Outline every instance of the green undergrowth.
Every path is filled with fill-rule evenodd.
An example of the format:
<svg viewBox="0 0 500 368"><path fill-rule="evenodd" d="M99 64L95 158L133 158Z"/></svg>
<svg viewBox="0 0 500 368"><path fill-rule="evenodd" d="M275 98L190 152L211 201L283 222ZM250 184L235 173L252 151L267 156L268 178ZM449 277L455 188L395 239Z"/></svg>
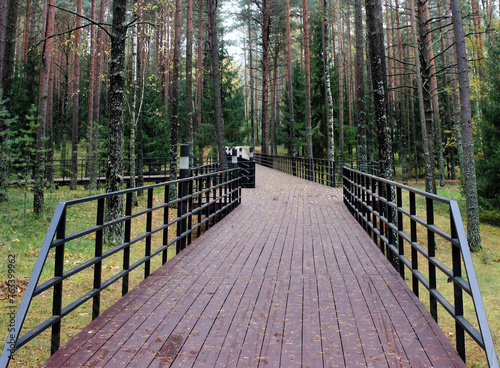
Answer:
<svg viewBox="0 0 500 368"><path fill-rule="evenodd" d="M41 214L34 214L32 210L32 191L15 188L9 189L8 202L0 202L0 307L2 311L12 307L18 308L53 214L58 202L103 193L104 191L89 192L83 188L71 192L67 186L59 189L46 190L44 210ZM50 329L19 350L11 362L11 367L37 367L49 357L50 345ZM66 244L64 255L66 271L94 257L95 232L82 237ZM70 234L94 226L96 219L95 201L68 208L66 233ZM92 302L88 301L62 320L61 346L91 321L92 311ZM63 287L63 307L92 289L94 271L92 267L64 281ZM22 330L23 334L36 326L51 315L52 301L52 288L33 299L29 313ZM102 261L102 281L106 280L121 271L123 252L119 252ZM118 281L101 293L101 313L121 297L122 282ZM54 270L54 252L50 252L40 279L40 283L52 278ZM17 288L14 296L7 288L9 261L15 257L14 267ZM132 219L132 238L144 233L146 224L146 215ZM131 246L130 265L144 256L144 240ZM9 326L8 313L0 313L0 340L5 343ZM144 265L133 270L130 275L130 290L144 278ZM153 212L153 228L160 226L163 222L163 210ZM162 232L152 235L153 252L156 245L162 245ZM161 254L151 260L151 273L161 265ZM132 212L146 208L146 194L139 197L138 205ZM154 205L158 205L163 199L161 187L155 194ZM170 226L169 231L169 239L175 238L175 226ZM175 255L175 246L169 248L168 260ZM169 213L170 220L177 215L175 210ZM104 244L104 251L111 248L112 244Z"/></svg>

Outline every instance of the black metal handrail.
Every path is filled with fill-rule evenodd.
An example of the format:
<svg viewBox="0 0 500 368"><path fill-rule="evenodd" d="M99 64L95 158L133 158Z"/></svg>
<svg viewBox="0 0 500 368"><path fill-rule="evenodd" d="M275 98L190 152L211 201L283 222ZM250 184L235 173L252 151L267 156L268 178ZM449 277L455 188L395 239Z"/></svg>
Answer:
<svg viewBox="0 0 500 368"><path fill-rule="evenodd" d="M60 343L61 319L86 302L92 300L92 319L96 318L100 313L102 291L117 281L122 279L122 296L128 292L130 272L144 264L144 279L151 273L151 259L161 253L163 265L167 260L167 250L171 245L176 244L176 254L191 243L191 234L195 231L200 235L202 224L208 227L221 219L241 203L241 171L238 167L222 171L214 171L212 165L195 168L193 176L168 182L62 202L57 205L51 222L15 318L15 323L0 358L0 367L6 367L15 351L51 327L51 354L58 350ZM45 291L53 289L52 306L52 315L33 329L21 336L21 331L33 299ZM68 209L80 204L91 202L96 204L96 222L94 226L66 235L66 226L69 222L66 217ZM69 269L65 269L65 243L91 235L95 236L94 246L95 256ZM92 289L63 307L63 283L74 275L92 268L94 273ZM123 255L122 270L106 280L102 280L102 261L121 251ZM104 230L117 225L124 226L124 241L108 250L104 249ZM125 207L125 214L119 218L105 221L105 202L117 198L124 199ZM54 277L40 284L39 283L43 270L51 252L55 252L54 265ZM132 213L133 194L139 192L147 192L147 208ZM131 238L132 220L140 216L146 216L146 231L140 235ZM130 264L130 252L131 246L144 240L144 256L134 263ZM164 199L160 205L153 205L154 189L164 188ZM162 245L153 250L151 242L152 234L163 233ZM162 225L153 228L153 213L159 213L163 218ZM169 220L168 213L173 206L177 206L177 217ZM178 187L178 197L170 200L170 192L173 185ZM168 231L171 226L176 226L176 236L172 239L168 239Z"/></svg>
<svg viewBox="0 0 500 368"><path fill-rule="evenodd" d="M456 350L465 362L466 358L465 341L465 331L469 334L485 352L489 366L498 368L498 362L468 243L459 208L456 201L432 194L372 175L344 167L343 178L344 203L385 255L397 268L401 277L405 280L405 270L409 269L411 273L413 293L419 298L419 285L423 285L429 293L430 311L433 318L438 321L438 302L451 316L455 322ZM450 219L450 234L436 226L434 219L435 202L443 203L448 207ZM440 238L451 246L452 268L448 267L443 260L438 259L436 237ZM471 297L474 305L479 331L464 315L464 292ZM448 282L453 282L453 300L448 300L438 289L438 281L437 272L444 274ZM425 200L426 208L426 219L418 216L416 204L419 197ZM423 256L428 263L428 278L419 268L418 256ZM425 227L427 245L423 245L417 234L417 225ZM409 204L406 209L403 203L403 192L409 196ZM410 254L405 254L405 244L411 248ZM465 269L465 279L462 273L462 262Z"/></svg>
<svg viewBox="0 0 500 368"><path fill-rule="evenodd" d="M170 157L143 157L143 175L146 180L155 176L163 176L164 180L168 180L170 164ZM58 179L60 185L70 182L71 176L71 159L54 159L51 164L54 178ZM82 181L89 178L88 168L88 160L84 159L77 159L77 180ZM215 156L206 156L204 157L194 157L194 167L214 164L218 161ZM106 176L107 164L107 159L99 159L97 163L96 174L97 178L103 178ZM123 158L123 172L125 176L130 176L130 158ZM18 163L14 162L11 166L12 174L19 173ZM32 172L33 168L30 166L22 172ZM138 159L136 159L135 166L137 172L138 164Z"/></svg>
<svg viewBox="0 0 500 368"><path fill-rule="evenodd" d="M346 165L367 172L374 174L378 173L379 166L377 162L367 161L334 161L325 159L285 156L254 153L254 158L257 163L270 168L324 185L333 187L340 186L342 182L342 172L341 168Z"/></svg>

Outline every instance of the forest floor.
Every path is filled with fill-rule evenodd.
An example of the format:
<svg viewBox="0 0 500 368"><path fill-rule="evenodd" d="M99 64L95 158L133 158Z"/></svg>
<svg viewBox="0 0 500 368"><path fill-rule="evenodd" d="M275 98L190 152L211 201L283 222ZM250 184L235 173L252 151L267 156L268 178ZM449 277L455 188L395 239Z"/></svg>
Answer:
<svg viewBox="0 0 500 368"><path fill-rule="evenodd" d="M0 203L0 310L10 307L7 288L9 256L15 255L15 271L18 286L14 306L19 304L55 208L58 202L99 193L81 189L72 192L66 187L58 189L50 189L46 191L46 199L44 211L36 216L32 210L32 191L19 188L10 188L7 202ZM500 352L500 281L500 227L483 222L481 228L483 251L472 254L497 353ZM46 338L36 339L27 346L22 348L11 366L18 367L39 366L48 356L49 334ZM82 308L73 313L71 319L67 317L62 343L90 322L92 306L87 302ZM438 195L457 200L463 215L465 213L465 201L459 183L447 183L446 187L438 188ZM65 254L66 262L78 264L90 250L76 247L68 247ZM485 367L483 352L477 348L469 348L468 365L472 367ZM120 285L118 285L105 294L104 309L120 297ZM0 317L0 340L6 341L8 327L8 315L1 312ZM453 322L445 322L441 324L446 335L453 341L454 328ZM437 212L436 224L449 222L449 214ZM88 211L81 214L85 223L95 221L93 211ZM112 260L102 266L109 272L119 268ZM137 284L142 278L141 273L132 274L132 286ZM407 184L423 190L423 183L417 183L413 180ZM440 310L440 318L446 319L446 312ZM92 282L89 274L88 279L83 281ZM144 195L139 201L145 201ZM153 271L157 265L152 267Z"/></svg>

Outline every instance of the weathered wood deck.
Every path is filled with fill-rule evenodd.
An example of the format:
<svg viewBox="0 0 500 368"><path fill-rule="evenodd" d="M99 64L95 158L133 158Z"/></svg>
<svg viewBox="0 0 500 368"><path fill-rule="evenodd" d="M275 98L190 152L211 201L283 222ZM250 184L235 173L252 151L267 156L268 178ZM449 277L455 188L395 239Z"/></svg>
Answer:
<svg viewBox="0 0 500 368"><path fill-rule="evenodd" d="M379 367L461 367L465 366L446 337L421 304L342 204L341 190L322 186L259 166L257 170L257 188L244 190L242 204L225 219L197 239L193 244L156 272L90 324L45 363L45 367L161 367L165 366L178 367Z"/></svg>

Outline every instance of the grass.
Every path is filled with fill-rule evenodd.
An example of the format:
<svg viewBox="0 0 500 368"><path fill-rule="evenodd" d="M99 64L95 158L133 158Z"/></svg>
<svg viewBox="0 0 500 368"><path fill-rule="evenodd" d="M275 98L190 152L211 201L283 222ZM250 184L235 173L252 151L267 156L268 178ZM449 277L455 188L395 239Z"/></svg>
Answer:
<svg viewBox="0 0 500 368"><path fill-rule="evenodd" d="M500 228L483 221L481 223L482 251L472 254L474 265L490 326L497 354L500 352L500 308L497 307L500 303ZM459 183L453 183L437 189L439 195L456 200L459 205L465 227L466 227L465 208L465 203ZM487 367L484 352L466 335L467 364L471 367ZM438 307L438 320L440 326L455 347L455 330L454 321L443 308ZM440 228L450 233L449 207L439 204L435 204L435 224ZM451 246L436 237L437 243L437 257L451 268ZM453 303L453 292L452 283L448 282L447 277L438 271L438 289L447 299ZM476 320L474 307L471 299L464 293L465 315L471 322ZM417 225L417 230L419 243L425 247L427 246L426 235L426 229ZM417 199L417 215L425 219L425 202ZM419 269L426 277L428 273L428 265L424 258L419 256ZM430 299L422 286L420 290L421 300L428 309ZM425 191L425 185L421 183L409 182L411 186ZM409 221L404 222L405 231L409 234ZM411 280L407 271L406 281L411 286ZM410 248L407 244L405 254L410 255ZM403 205L408 202L408 198L403 197ZM477 323L473 323L477 327Z"/></svg>
<svg viewBox="0 0 500 368"><path fill-rule="evenodd" d="M82 197L100 192L90 193L82 188L76 191L70 191L66 186L58 190L47 190L44 211L36 216L31 209L32 191L27 192L28 208L24 217L24 192L19 189L10 189L8 202L0 203L0 308L5 311L7 307L18 307L55 208L59 201ZM48 358L50 347L50 328L17 352L10 366L15 367L37 367ZM93 257L95 232L83 237L65 244L65 271ZM92 302L88 301L62 320L61 346L91 321L92 309ZM92 289L93 268L81 272L63 282L63 307ZM22 330L22 335L52 315L52 288L34 299ZM77 209L70 207L67 212L67 235L86 228L95 224L95 202L80 204ZM104 260L102 266L102 281L107 280L121 270L123 252L119 252ZM121 297L121 281L118 281L101 293L101 313ZM8 298L9 292L7 288L9 255L16 257L15 272L18 287L12 304ZM146 215L133 219L131 239L145 232ZM39 283L52 278L54 265L53 266L54 253L50 253ZM131 246L131 264L144 256L144 240ZM144 266L131 271L129 291L144 278ZM9 323L7 313L0 313L0 331L6 331L0 337L5 342ZM153 212L153 229L163 223L163 210ZM163 188L157 188L153 205L159 205L163 200ZM152 236L153 252L155 247L162 244L162 232ZM161 254L151 260L151 272L161 266ZM139 198L139 203L134 212L146 208L146 194ZM175 238L175 225L169 227L169 239ZM175 255L175 244L169 248L168 260ZM170 220L178 216L174 208L169 213Z"/></svg>

